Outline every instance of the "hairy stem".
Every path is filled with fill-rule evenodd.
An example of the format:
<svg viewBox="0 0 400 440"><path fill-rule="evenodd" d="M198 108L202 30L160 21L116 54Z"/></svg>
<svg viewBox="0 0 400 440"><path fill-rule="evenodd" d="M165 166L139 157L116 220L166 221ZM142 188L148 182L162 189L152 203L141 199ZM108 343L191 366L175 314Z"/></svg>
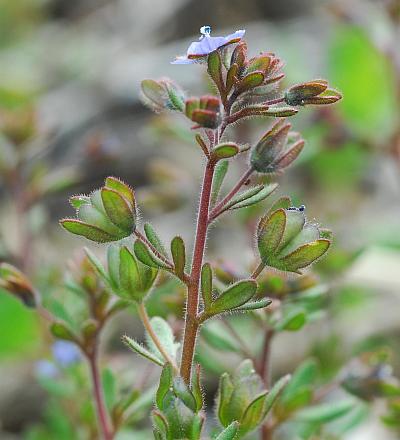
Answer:
<svg viewBox="0 0 400 440"><path fill-rule="evenodd" d="M242 176L236 184L228 194L213 208L209 216L209 221L210 223L221 214L224 212L224 207L237 193L246 182L254 171L254 169L250 167Z"/></svg>
<svg viewBox="0 0 400 440"><path fill-rule="evenodd" d="M142 322L146 330L166 362L170 363L175 370L178 371L175 361L173 360L165 350L159 339L153 329L151 325L149 317L147 311L143 302L138 305L138 312Z"/></svg>
<svg viewBox="0 0 400 440"><path fill-rule="evenodd" d="M103 440L112 440L114 436L113 433L105 403L104 398L100 375L98 363L98 349L97 344L90 353L87 353L87 358L88 360L93 387L93 394L95 402L100 435Z"/></svg>
<svg viewBox="0 0 400 440"><path fill-rule="evenodd" d="M252 280L253 279L257 279L258 277L264 269L265 268L265 264L261 261L257 267L255 269L251 275Z"/></svg>
<svg viewBox="0 0 400 440"><path fill-rule="evenodd" d="M191 271L188 287L187 305L186 310L184 336L183 346L180 370L181 375L186 383L190 383L194 352L199 325L197 317L199 301L199 282L205 247L208 225L210 199L215 166L214 162L209 161L206 166L204 174L198 214L196 232Z"/></svg>

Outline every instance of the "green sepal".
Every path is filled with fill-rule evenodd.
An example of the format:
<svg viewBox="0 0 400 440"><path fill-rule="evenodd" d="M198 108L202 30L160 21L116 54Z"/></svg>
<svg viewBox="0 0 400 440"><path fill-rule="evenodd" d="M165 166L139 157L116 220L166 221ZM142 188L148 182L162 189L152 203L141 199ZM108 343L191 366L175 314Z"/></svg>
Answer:
<svg viewBox="0 0 400 440"><path fill-rule="evenodd" d="M159 411L155 410L153 410L151 414L153 422L155 429L157 429L158 433L161 437L160 438L164 440L166 440L171 437L169 437L169 431L168 422L164 415Z"/></svg>
<svg viewBox="0 0 400 440"><path fill-rule="evenodd" d="M255 71L250 73L243 77L243 78L238 85L238 89L239 93L242 93L246 91L250 90L263 84L265 77L262 71Z"/></svg>
<svg viewBox="0 0 400 440"><path fill-rule="evenodd" d="M300 269L308 266L317 260L326 253L330 246L331 242L325 239L320 239L313 242L305 244L301 246L291 253L282 258L282 264L286 271L291 271L296 272Z"/></svg>
<svg viewBox="0 0 400 440"><path fill-rule="evenodd" d="M264 406L264 419L268 414L273 406L284 390L286 386L290 383L291 377L291 375L288 375L284 376L275 383L272 388L267 395Z"/></svg>
<svg viewBox="0 0 400 440"><path fill-rule="evenodd" d="M274 255L277 249L280 244L285 231L287 218L285 210L279 209L266 218L261 218L258 228L258 247L261 259L266 265L271 256Z"/></svg>
<svg viewBox="0 0 400 440"><path fill-rule="evenodd" d="M111 222L124 231L125 233L130 234L135 226L135 221L132 209L127 200L115 190L107 188L102 188L101 193L104 208L107 215Z"/></svg>
<svg viewBox="0 0 400 440"><path fill-rule="evenodd" d="M240 432L242 435L251 431L255 429L262 421L264 417L264 408L268 392L264 391L251 402L246 409L240 421Z"/></svg>
<svg viewBox="0 0 400 440"><path fill-rule="evenodd" d="M228 404L232 395L234 388L232 381L228 373L223 373L220 378L218 391L217 402L217 415L220 422L223 426L228 426L230 422L229 406Z"/></svg>
<svg viewBox="0 0 400 440"><path fill-rule="evenodd" d="M196 400L191 391L186 384L182 378L182 377L178 376L173 379L173 389L174 393L188 408L194 412L196 412L197 404Z"/></svg>
<svg viewBox="0 0 400 440"><path fill-rule="evenodd" d="M222 63L221 56L217 50L210 53L207 60L208 64L208 68L207 70L209 75L216 85L221 95L225 94L225 88L223 79L222 74Z"/></svg>
<svg viewBox="0 0 400 440"><path fill-rule="evenodd" d="M305 325L307 321L307 317L305 312L303 309L295 308L294 309L290 309L288 313L284 314L283 318L274 326L277 331L297 331L301 329Z"/></svg>
<svg viewBox="0 0 400 440"><path fill-rule="evenodd" d="M93 225L89 224L77 219L64 219L60 221L60 225L69 232L73 233L73 234L82 236L92 241L99 243L103 243L115 241L124 237L118 236L116 237L101 229Z"/></svg>

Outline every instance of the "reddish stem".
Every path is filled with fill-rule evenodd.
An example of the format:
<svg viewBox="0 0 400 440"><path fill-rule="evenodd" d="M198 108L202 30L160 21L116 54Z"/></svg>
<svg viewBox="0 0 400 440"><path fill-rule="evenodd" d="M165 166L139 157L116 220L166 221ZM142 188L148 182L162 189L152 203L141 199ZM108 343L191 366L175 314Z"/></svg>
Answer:
<svg viewBox="0 0 400 440"><path fill-rule="evenodd" d="M87 353L87 356L90 369L90 373L92 378L93 389L93 393L95 401L97 414L99 429L101 436L104 440L112 440L114 436L112 428L110 424L109 418L105 403L104 398L100 375L98 364L97 347L94 347L90 353Z"/></svg>
<svg viewBox="0 0 400 440"><path fill-rule="evenodd" d="M224 212L225 205L231 200L246 182L254 171L254 169L250 167L242 176L236 184L228 194L213 208L209 216L209 223L210 223L221 214Z"/></svg>
<svg viewBox="0 0 400 440"><path fill-rule="evenodd" d="M204 253L208 226L209 208L212 185L215 167L215 162L209 161L206 166L203 180L198 217L190 278L188 284L188 293L185 322L184 338L180 371L182 377L186 383L190 383L194 352L195 345L199 326L199 322L197 318L199 301L199 286L200 276Z"/></svg>

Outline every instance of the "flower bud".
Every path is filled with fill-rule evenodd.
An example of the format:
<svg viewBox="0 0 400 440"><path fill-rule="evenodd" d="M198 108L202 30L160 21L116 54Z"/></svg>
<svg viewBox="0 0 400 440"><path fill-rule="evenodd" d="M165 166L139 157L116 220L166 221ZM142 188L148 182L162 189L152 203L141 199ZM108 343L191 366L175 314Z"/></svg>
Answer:
<svg viewBox="0 0 400 440"><path fill-rule="evenodd" d="M290 165L297 157L300 153L304 145L304 141L292 133L289 133L291 125L284 120L280 120L264 135L252 151L250 159L252 167L257 171L261 173L272 173L279 172Z"/></svg>
<svg viewBox="0 0 400 440"><path fill-rule="evenodd" d="M90 196L75 196L70 199L71 205L76 209L77 219L66 218L59 222L65 229L74 234L83 236L90 240L100 243L116 241L129 236L136 226L136 204L133 190L127 185L118 179L113 177L108 177L105 182L105 186L99 190L94 191Z"/></svg>
<svg viewBox="0 0 400 440"><path fill-rule="evenodd" d="M185 96L181 88L175 83L172 80L163 78L157 81L150 79L143 80L141 84L141 95L143 102L155 112L159 112L166 109L183 112Z"/></svg>
<svg viewBox="0 0 400 440"><path fill-rule="evenodd" d="M187 117L197 124L202 127L213 129L217 128L221 122L221 103L218 97L212 96L207 95L200 98L190 98L186 100L185 105L185 113Z"/></svg>
<svg viewBox="0 0 400 440"><path fill-rule="evenodd" d="M287 376L278 381L270 391L264 390L263 381L255 371L252 361L245 359L236 369L232 375L225 373L221 376L219 386L217 401L217 415L220 422L225 428L235 421L239 422L240 428L240 437L260 426L273 405L288 382L290 377Z"/></svg>
<svg viewBox="0 0 400 440"><path fill-rule="evenodd" d="M0 263L0 287L23 302L25 306L30 307L35 307L36 303L34 289L32 285L26 276L20 271L15 267L10 264L6 263Z"/></svg>
<svg viewBox="0 0 400 440"><path fill-rule="evenodd" d="M282 271L301 273L300 269L304 268L310 265L322 256L330 248L331 241L321 237L321 233L317 224L306 222L305 213L303 207L299 208L291 207L287 209L281 208L267 213L259 222L257 233L257 239L258 247L261 259L264 264Z"/></svg>
<svg viewBox="0 0 400 440"><path fill-rule="evenodd" d="M317 105L330 104L339 100L343 97L338 91L328 88L328 81L318 79L311 81L295 85L288 89L285 93L285 100L287 104L295 106L313 104Z"/></svg>

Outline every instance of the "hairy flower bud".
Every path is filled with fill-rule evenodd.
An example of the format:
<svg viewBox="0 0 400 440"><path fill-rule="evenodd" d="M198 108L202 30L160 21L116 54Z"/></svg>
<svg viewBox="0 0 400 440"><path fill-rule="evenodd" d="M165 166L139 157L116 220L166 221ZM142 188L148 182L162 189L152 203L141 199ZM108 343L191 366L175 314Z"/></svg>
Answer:
<svg viewBox="0 0 400 440"><path fill-rule="evenodd" d="M159 112L166 109L183 112L184 108L184 104L185 96L183 91L176 83L169 79L164 78L157 81L150 79L143 80L141 84L141 95L143 102L155 112Z"/></svg>
<svg viewBox="0 0 400 440"><path fill-rule="evenodd" d="M209 96L207 95L200 98L195 98L197 97L187 99L185 103L185 113L187 117L197 124L202 127L214 129L220 125L221 121L221 104L220 99L214 96Z"/></svg>
<svg viewBox="0 0 400 440"><path fill-rule="evenodd" d="M253 168L260 173L274 173L279 172L290 165L297 157L300 153L304 145L304 141L293 133L289 133L291 125L284 120L280 120L263 136L252 151L250 160Z"/></svg>
<svg viewBox="0 0 400 440"><path fill-rule="evenodd" d="M133 190L127 185L118 179L113 177L108 177L105 182L105 186L99 190L94 191L90 196L75 196L70 199L71 205L76 209L77 219L66 218L59 222L65 229L74 234L83 236L90 240L100 243L116 241L129 236L133 231L136 226L136 204Z"/></svg>
<svg viewBox="0 0 400 440"><path fill-rule="evenodd" d="M310 265L326 253L331 243L330 239L323 238L320 230L317 224L306 221L304 206L299 208L291 207L280 208L268 213L260 220L257 231L257 239L258 247L261 259L264 264L277 269L289 272L301 273L300 269L304 268Z"/></svg>
<svg viewBox="0 0 400 440"><path fill-rule="evenodd" d="M288 89L285 93L285 100L287 104L295 106L313 104L317 105L330 104L336 102L342 98L342 95L336 90L328 88L328 82L324 80L318 79L315 80L295 85Z"/></svg>

